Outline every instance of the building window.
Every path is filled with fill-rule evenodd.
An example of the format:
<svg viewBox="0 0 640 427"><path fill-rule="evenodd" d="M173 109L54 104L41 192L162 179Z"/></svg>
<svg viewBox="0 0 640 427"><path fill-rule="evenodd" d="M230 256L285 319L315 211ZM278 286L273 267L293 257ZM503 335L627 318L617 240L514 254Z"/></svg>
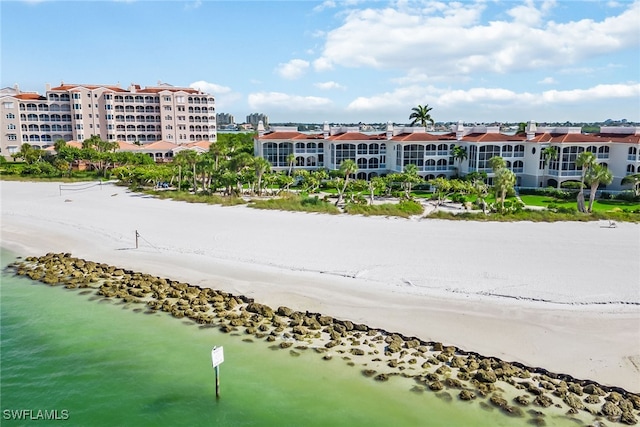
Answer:
<svg viewBox="0 0 640 427"><path fill-rule="evenodd" d="M81 104L74 104L74 107L72 108L77 109L82 109Z"/></svg>
<svg viewBox="0 0 640 427"><path fill-rule="evenodd" d="M169 102L171 101L171 97L169 96L165 96L163 97L165 102Z"/></svg>
<svg viewBox="0 0 640 427"><path fill-rule="evenodd" d="M6 115L6 118L9 119L15 119L15 115L12 113L10 113Z"/></svg>
<svg viewBox="0 0 640 427"><path fill-rule="evenodd" d="M13 141L17 140L17 135L15 134L9 134L7 135L8 139L8 140Z"/></svg>
<svg viewBox="0 0 640 427"><path fill-rule="evenodd" d="M82 114L76 114L75 113L74 118L77 120L82 120Z"/></svg>
<svg viewBox="0 0 640 427"><path fill-rule="evenodd" d="M184 103L185 101L185 97L183 96L176 96L176 102L180 103Z"/></svg>
<svg viewBox="0 0 640 427"><path fill-rule="evenodd" d="M76 124L76 130L82 130L83 128L83 124Z"/></svg>
<svg viewBox="0 0 640 427"><path fill-rule="evenodd" d="M13 109L14 107L14 103L12 102L4 102L3 104L3 108L8 109Z"/></svg>
<svg viewBox="0 0 640 427"><path fill-rule="evenodd" d="M171 111L172 109L172 107L168 105L165 105L164 108L165 111Z"/></svg>
<svg viewBox="0 0 640 427"><path fill-rule="evenodd" d="M415 144L411 144L404 147L404 156L402 165L405 166L409 164L414 164L420 168L424 165L425 147L422 145Z"/></svg>
<svg viewBox="0 0 640 427"><path fill-rule="evenodd" d="M16 129L16 128L15 124L10 124L6 127L10 130L12 130Z"/></svg>
<svg viewBox="0 0 640 427"><path fill-rule="evenodd" d="M73 93L73 97L71 98L76 99L80 99L80 93Z"/></svg>

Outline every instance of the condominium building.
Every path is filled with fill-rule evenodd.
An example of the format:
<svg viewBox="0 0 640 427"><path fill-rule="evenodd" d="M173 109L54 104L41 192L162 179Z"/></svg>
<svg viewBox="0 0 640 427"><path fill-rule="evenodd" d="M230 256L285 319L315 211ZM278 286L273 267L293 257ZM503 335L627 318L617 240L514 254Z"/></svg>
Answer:
<svg viewBox="0 0 640 427"><path fill-rule="evenodd" d="M135 84L123 89L118 85L72 84L62 82L57 88L47 85L44 96L33 92L21 92L18 86L0 89L0 155L9 156L18 150L24 142L39 148L51 147L58 139L81 142L93 135L98 135L102 140L147 144L162 140L176 144L186 144L200 141L215 142L217 138L215 100L213 96L195 89L176 87L159 82L157 86L142 87Z"/></svg>
<svg viewBox="0 0 640 427"><path fill-rule="evenodd" d="M233 125L235 124L235 120L234 116L228 113L217 113L216 118L218 126L229 125Z"/></svg>
<svg viewBox="0 0 640 427"><path fill-rule="evenodd" d="M250 124L251 125L253 129L257 129L259 122L262 122L264 126L269 126L269 118L265 114L259 113L253 113L251 114L246 116L246 123Z"/></svg>
<svg viewBox="0 0 640 427"><path fill-rule="evenodd" d="M615 180L606 188L614 191L631 188L620 183L625 176L640 172L640 127L602 127L598 134L583 134L580 127L537 127L533 121L529 123L525 133L513 135L501 133L498 126L466 126L460 121L450 132L429 133L422 127L398 127L389 123L385 132L362 133L357 127L331 127L325 123L322 133L301 133L294 127L274 127L267 131L261 123L254 144L255 155L263 157L270 162L274 170L286 170L289 166L289 156L293 154L294 168L310 170L324 169L337 170L344 159L352 159L358 166L357 179L365 179L395 173L401 173L408 164L416 165L419 174L426 180L441 177L463 176L473 172L487 172L488 182L492 184L493 172L489 165L489 159L495 156L503 157L508 168L515 173L518 187L560 187L563 182L580 180L581 168L576 165L577 156L585 150L594 153L598 162L606 165L613 174ZM544 160L543 149L553 146L558 154L557 159ZM466 151L466 157L456 158L453 151L458 145Z"/></svg>

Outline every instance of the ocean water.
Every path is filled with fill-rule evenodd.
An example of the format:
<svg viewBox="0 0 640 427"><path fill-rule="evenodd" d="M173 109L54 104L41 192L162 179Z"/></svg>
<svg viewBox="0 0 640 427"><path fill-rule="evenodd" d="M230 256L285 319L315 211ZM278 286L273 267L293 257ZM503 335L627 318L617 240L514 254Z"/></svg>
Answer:
<svg viewBox="0 0 640 427"><path fill-rule="evenodd" d="M270 349L270 343L257 340L246 342L247 335L233 336L161 313L145 314L139 305L128 305L97 298L84 290L68 290L62 287L51 287L7 274L4 267L15 258L3 250L0 289L0 393L1 425L138 426L395 426L526 426L528 419L509 418L496 410L481 409L478 403L459 402L454 391L452 401L446 401L429 391L419 392L410 390L417 384L410 379L395 377L382 384L360 374L362 367L350 366L337 355L328 362L312 350L300 350L293 356L289 349ZM224 346L225 361L220 367L220 399L215 398L215 383L210 354L213 345ZM578 425L573 421L546 417L547 425ZM43 421L45 417L59 419Z"/></svg>

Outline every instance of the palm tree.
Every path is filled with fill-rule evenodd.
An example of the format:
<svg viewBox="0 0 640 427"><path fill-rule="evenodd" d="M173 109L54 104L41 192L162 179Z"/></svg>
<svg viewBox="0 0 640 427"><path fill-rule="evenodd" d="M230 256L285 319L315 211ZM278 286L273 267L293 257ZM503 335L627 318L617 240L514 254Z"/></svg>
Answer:
<svg viewBox="0 0 640 427"><path fill-rule="evenodd" d="M193 191L197 193L197 179L196 170L197 158L198 154L194 150L186 149L181 151L175 156L173 160L180 168L184 167L190 169L192 173L193 185ZM182 182L179 182L179 187Z"/></svg>
<svg viewBox="0 0 640 427"><path fill-rule="evenodd" d="M628 175L623 178L621 182L622 185L632 184L633 186L633 190L636 197L640 196L640 173L638 173L634 174Z"/></svg>
<svg viewBox="0 0 640 427"><path fill-rule="evenodd" d="M491 167L495 174L499 169L507 168L506 167L506 162L503 157L497 156L493 156L495 157L490 158L488 162L490 167Z"/></svg>
<svg viewBox="0 0 640 427"><path fill-rule="evenodd" d="M551 161L558 159L558 152L556 147L549 146L542 150L542 155L544 164L543 179L543 184L546 183L546 177L548 174L548 167Z"/></svg>
<svg viewBox="0 0 640 427"><path fill-rule="evenodd" d="M592 209L596 194L597 189L600 184L609 185L613 180L613 175L611 171L605 166L600 164L595 164L589 168L586 174L585 179L588 184L590 184L590 197L589 201L588 212L592 212Z"/></svg>
<svg viewBox="0 0 640 427"><path fill-rule="evenodd" d="M296 158L294 153L290 153L287 157L288 167L288 175L291 176L294 163Z"/></svg>
<svg viewBox="0 0 640 427"><path fill-rule="evenodd" d="M357 165L355 161L351 159L345 159L340 165L339 170L340 174L344 175L344 179L342 189L339 189L338 198L337 202L334 204L337 206L342 202L344 193L346 189L349 182L349 176L357 173L358 169Z"/></svg>
<svg viewBox="0 0 640 427"><path fill-rule="evenodd" d="M428 104L423 105L425 106L419 105L416 107L412 108L412 112L408 118L413 121L409 124L412 126L419 124L423 127L427 127L427 122L433 124L435 123L433 119L429 113L432 109L432 107L429 107Z"/></svg>
<svg viewBox="0 0 640 427"><path fill-rule="evenodd" d="M458 162L458 176L462 175L461 174L461 168L462 162L468 158L468 155L466 147L463 147L459 145L458 145L453 148L452 153L453 158Z"/></svg>
<svg viewBox="0 0 640 427"><path fill-rule="evenodd" d="M254 170L256 175L257 185L257 193L260 197L262 190L262 179L264 174L270 170L270 163L265 159L261 157L254 157L252 164Z"/></svg>
<svg viewBox="0 0 640 427"><path fill-rule="evenodd" d="M370 204L373 205L374 201L375 193L377 191L383 191L386 187L386 181L383 177L375 176L370 179L367 184L368 189L369 193Z"/></svg>
<svg viewBox="0 0 640 427"><path fill-rule="evenodd" d="M581 178L580 185L580 189L577 198L577 205L578 211L583 213L586 212L584 196L584 189L585 177L588 170L596 164L596 156L591 152L586 151L579 154L576 160L576 166L582 168Z"/></svg>
<svg viewBox="0 0 640 427"><path fill-rule="evenodd" d="M504 203L508 190L513 188L516 182L516 177L513 171L504 167L505 168L500 168L495 172L494 181L494 185L496 190L496 194L500 193L501 212L504 212Z"/></svg>
<svg viewBox="0 0 640 427"><path fill-rule="evenodd" d="M403 185L405 192L405 196L408 200L411 198L412 185L418 183L422 181L422 179L418 173L418 169L417 165L413 164L407 164L404 168L403 172L400 175Z"/></svg>

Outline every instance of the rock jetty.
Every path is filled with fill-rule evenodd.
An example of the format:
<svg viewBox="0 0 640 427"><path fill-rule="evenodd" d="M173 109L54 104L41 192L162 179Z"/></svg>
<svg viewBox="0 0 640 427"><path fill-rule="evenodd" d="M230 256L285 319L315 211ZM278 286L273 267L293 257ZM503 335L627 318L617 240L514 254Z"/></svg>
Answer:
<svg viewBox="0 0 640 427"><path fill-rule="evenodd" d="M546 425L545 417L550 414L564 416L583 425L605 425L609 423L636 425L640 412L640 395L615 387L610 387L514 362L508 362L451 346L370 327L366 325L317 313L297 311L283 306L272 308L247 297L189 284L74 257L68 253L49 253L43 256L20 259L7 267L12 272L52 286L59 286L69 289L92 289L101 297L147 307L145 313L165 312L176 318L186 318L203 327L218 328L221 332L244 336L245 341L257 339L272 343L272 349L288 349L293 357L308 349L315 350L324 360L341 359L360 368L363 375L377 381L387 381L396 375L411 379L416 383L410 390L420 392L429 391L444 399L457 399L466 404L477 404L488 410L501 410L506 416L529 418L529 424Z"/></svg>

